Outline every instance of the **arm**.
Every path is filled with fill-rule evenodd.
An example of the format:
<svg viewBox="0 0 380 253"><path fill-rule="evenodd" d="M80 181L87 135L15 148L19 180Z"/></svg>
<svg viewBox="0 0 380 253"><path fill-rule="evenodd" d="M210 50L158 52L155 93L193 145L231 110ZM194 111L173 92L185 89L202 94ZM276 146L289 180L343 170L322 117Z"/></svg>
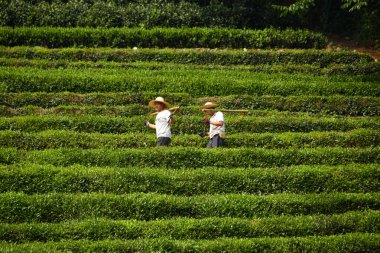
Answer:
<svg viewBox="0 0 380 253"><path fill-rule="evenodd" d="M145 122L145 124L146 126L152 129L156 129L156 125L155 124L151 124L147 119Z"/></svg>
<svg viewBox="0 0 380 253"><path fill-rule="evenodd" d="M171 126L172 125L175 123L175 122L173 117L175 113L179 110L179 106L178 108L175 108L171 115L169 122Z"/></svg>
<svg viewBox="0 0 380 253"><path fill-rule="evenodd" d="M220 127L221 126L223 126L224 122L222 121L210 121L210 124Z"/></svg>
<svg viewBox="0 0 380 253"><path fill-rule="evenodd" d="M148 127L152 129L156 129L156 125L154 124L149 123L148 126Z"/></svg>

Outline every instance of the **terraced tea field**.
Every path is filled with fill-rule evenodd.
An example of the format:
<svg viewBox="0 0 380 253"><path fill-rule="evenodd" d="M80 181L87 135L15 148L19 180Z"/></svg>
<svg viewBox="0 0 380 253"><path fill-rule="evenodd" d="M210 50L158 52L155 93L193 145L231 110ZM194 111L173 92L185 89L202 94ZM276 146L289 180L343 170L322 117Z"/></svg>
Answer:
<svg viewBox="0 0 380 253"><path fill-rule="evenodd" d="M350 52L331 52L321 49L252 50L232 49L225 50L189 49L45 48L29 46L14 39L12 47L0 47L0 252L293 252L379 252L380 242L380 65L367 55ZM176 115L171 148L155 148L156 136L143 124L151 111L146 104L157 95L182 108ZM226 147L218 149L204 149L208 141L197 134L204 130L203 115L198 107L207 101L218 102L221 108L251 110L246 115L226 113Z"/></svg>

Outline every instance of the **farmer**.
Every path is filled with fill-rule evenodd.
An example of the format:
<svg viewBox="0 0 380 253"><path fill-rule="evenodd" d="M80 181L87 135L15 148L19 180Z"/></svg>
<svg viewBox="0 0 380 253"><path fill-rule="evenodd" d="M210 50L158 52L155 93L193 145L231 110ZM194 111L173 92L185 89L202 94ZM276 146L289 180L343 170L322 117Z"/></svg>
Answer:
<svg viewBox="0 0 380 253"><path fill-rule="evenodd" d="M161 97L157 97L156 99L149 102L149 106L155 108L157 112L155 122L155 124L151 124L148 119L145 121L145 125L150 128L155 129L156 129L157 141L157 147L160 146L169 146L171 142L171 125L174 124L173 115L168 109L170 106L170 104L164 100L165 99Z"/></svg>
<svg viewBox="0 0 380 253"><path fill-rule="evenodd" d="M204 134L204 135L208 135L210 139L209 140L207 147L208 148L220 147L224 146L225 133L225 129L224 116L222 112L214 110L218 107L218 105L211 102L207 102L204 106L201 106L202 111L205 113L205 124L209 124L210 125L209 132ZM211 116L210 120L207 116Z"/></svg>

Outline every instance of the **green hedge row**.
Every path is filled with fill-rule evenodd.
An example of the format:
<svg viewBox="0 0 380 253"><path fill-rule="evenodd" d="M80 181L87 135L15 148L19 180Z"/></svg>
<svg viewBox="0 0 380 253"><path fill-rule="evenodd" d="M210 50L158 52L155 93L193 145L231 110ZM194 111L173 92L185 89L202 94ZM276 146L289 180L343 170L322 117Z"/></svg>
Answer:
<svg viewBox="0 0 380 253"><path fill-rule="evenodd" d="M3 106L0 105L0 116L6 117L21 116L43 116L47 115L66 116L84 116L88 115L109 116L114 116L129 117L147 115L153 112L153 109L146 105L132 104L125 106L106 106L108 105L100 106L58 106L50 108L43 108L36 106L29 106L14 108ZM191 114L195 115L200 114L200 107L182 107L180 112L177 113L177 115L187 115ZM256 112L262 114L268 114L271 112ZM278 114L278 112L273 112L273 114ZM250 113L254 115L254 112ZM286 113L282 113L283 115Z"/></svg>
<svg viewBox="0 0 380 253"><path fill-rule="evenodd" d="M257 109L261 110L266 109L270 109L282 111L313 112L320 112L332 114L351 115L380 116L380 98L376 97L343 96L289 96L285 97L275 96L256 96L242 95L240 96L233 96L209 98L202 98L198 99L199 103L202 104L207 100L211 100L219 104L223 107L236 109L241 108Z"/></svg>
<svg viewBox="0 0 380 253"><path fill-rule="evenodd" d="M141 239L166 238L179 240L190 239L217 239L221 237L249 238L268 237L307 236L324 236L357 232L366 233L380 233L380 226L376 225L380 220L380 211L365 211L363 212L352 212L336 215L325 215L290 217L289 216L257 219L219 218L194 219L182 218L171 220L139 221L134 220L118 221L103 219L99 219L80 221L76 221L61 223L39 223L1 224L0 233L0 240L10 242L42 241L40 242L67 240L107 240L124 239L122 240Z"/></svg>
<svg viewBox="0 0 380 253"><path fill-rule="evenodd" d="M148 115L155 110L147 105L135 104L128 104L123 106L105 105L98 106L88 105L83 106L77 105L60 105L53 107L45 108L37 106L31 105L16 108L0 105L0 116L6 117L23 116L45 116L49 115L64 116L88 116L92 115L97 116L112 116L131 117ZM302 106L294 109L290 108L290 111L273 109L252 109L245 113L226 113L227 115L241 117L245 116L264 117L306 117L310 116L317 117L325 117L331 115L335 115L330 112L313 110L315 108L306 108L306 112L295 111L298 110L302 110ZM352 108L356 105L347 105L355 110L355 115L348 115L350 116L380 116L375 114L378 110L380 115L380 106L373 105L373 107L361 108ZM179 117L188 116L202 115L202 113L199 106L181 106L179 111L175 114ZM242 97L237 104L228 104L234 99L229 99L221 100L221 104L226 103L231 108L247 109L238 106L238 104L244 104L244 98ZM362 101L362 104L371 104L370 98L369 101ZM206 98L209 100L220 100L217 98ZM270 107L270 105L265 105L264 103L263 107ZM342 112L345 108L339 108ZM349 101L349 98L343 100ZM380 99L372 99L375 101ZM253 102L258 104L258 101ZM364 109L365 113L361 110Z"/></svg>
<svg viewBox="0 0 380 253"><path fill-rule="evenodd" d="M25 163L24 164L6 165L0 165L0 192L7 192L12 191L30 194L56 192L66 193L105 192L119 194L142 192L148 193L153 192L164 194L186 195L211 194L246 193L254 194L293 193L349 192L356 193L376 192L380 187L380 167L376 164L352 164L333 166L324 166L320 165L308 166L303 165L299 166L272 168L255 168L251 169L241 168L221 168L207 167L194 170L190 168L174 170L155 168L137 168L93 167L77 165L66 167L55 167L51 165L40 165Z"/></svg>
<svg viewBox="0 0 380 253"><path fill-rule="evenodd" d="M280 64L310 64L320 67L329 66L335 64L357 64L374 63L374 60L369 55L357 53L350 51L300 50L249 50L245 51L241 50L229 50L187 49L148 49L144 48L136 50L130 49L100 48L66 48L52 49L37 47L0 47L0 57L13 58L56 60L64 60L63 66L67 66L72 61L91 61L95 62L104 61L121 62L121 63L141 61L156 62L166 62L188 64L236 65Z"/></svg>
<svg viewBox="0 0 380 253"><path fill-rule="evenodd" d="M227 134L234 134L244 132L256 133L275 132L300 132L323 131L347 131L360 128L367 128L375 130L380 130L380 121L375 118L319 117L314 117L306 116L302 117L292 116L281 116L275 115L270 117L266 116L262 117L242 116L225 116ZM151 129L147 128L144 124L144 120L149 119L148 115L144 117L139 116L130 118L103 116L79 116L75 117L59 116L51 116L26 116L3 118L0 122L0 130L8 130L30 132L50 130L72 130L81 132L120 133L150 133L155 132ZM175 118L175 123L172 128L172 133L177 134L197 134L201 131L207 130L203 122L203 117L197 116L183 116Z"/></svg>
<svg viewBox="0 0 380 253"><path fill-rule="evenodd" d="M19 27L15 28L7 27L0 27L0 45L9 46L44 46L52 48L61 47L114 47L118 48L133 47L156 47L163 48L167 47L178 48L322 48L326 46L327 40L325 36L320 33L304 30L287 29L283 30L268 28L261 30L248 30L221 28L155 28L151 29L133 28L74 28L30 27Z"/></svg>
<svg viewBox="0 0 380 253"><path fill-rule="evenodd" d="M127 69L123 70L109 69L45 69L25 67L0 67L0 92L58 92L67 91L83 93L94 92L131 92L135 93L144 92L164 93L179 92L188 93L193 96L218 96L238 94L261 95L278 95L282 96L295 95L337 95L362 96L380 96L380 89L378 85L380 78L380 74L352 76L343 75L333 76L317 76L308 74L268 73L258 73L243 71L219 70L203 70L195 69L191 70L163 69L152 70L142 69Z"/></svg>
<svg viewBox="0 0 380 253"><path fill-rule="evenodd" d="M159 0L152 1L144 0L132 0L127 1L119 0L98 0L94 1L88 0L36 0L0 0L0 26L44 26L67 27L142 27L146 28L155 27L239 27L245 28L249 27L284 26L283 22L288 19L278 17L278 13L271 7L272 1L269 2L261 1L255 4L261 7L259 8L250 7L249 3L239 2L235 1L233 5L221 2L199 1L181 1Z"/></svg>
<svg viewBox="0 0 380 253"><path fill-rule="evenodd" d="M92 1L84 0L69 0L59 1L45 0L39 1L31 0L0 0L0 26L43 26L66 27L142 27L146 28L155 27L197 27L201 26L208 27L248 27L247 22L237 12L241 9L248 10L243 4L239 3L233 7L221 3L201 5L198 3L190 1L178 1L158 0L154 1L140 0L125 1L103 0ZM274 16L274 10L270 8L265 9L269 9L266 14L260 14ZM257 15L249 15L254 18ZM223 17L229 16L228 20Z"/></svg>
<svg viewBox="0 0 380 253"><path fill-rule="evenodd" d="M123 117L146 116L154 112L155 110L147 105L133 104L122 106L105 105L97 106L88 105L90 106L64 105L59 105L54 107L46 108L31 105L14 108L0 105L0 116L6 117L23 116L45 116L49 115L62 116L109 116L114 117L119 116ZM306 117L311 116L315 117L318 116L325 117L330 115L322 113L311 114L307 112L295 112L271 110L249 110L248 112L242 113L226 113L229 115L236 118L235 116L241 117L245 116L266 117L276 116L281 117L289 116L294 117ZM179 111L177 111L176 116L180 117L185 116L198 116L203 115L199 106L181 106Z"/></svg>
<svg viewBox="0 0 380 253"><path fill-rule="evenodd" d="M134 105L138 104L147 105L150 100L160 95L170 102L175 105L187 106L191 104L196 104L200 105L210 100L219 103L221 108L238 109L242 108L264 110L268 109L273 110L285 111L323 113L359 116L357 115L374 116L380 116L380 97L344 96L290 96L286 97L276 96L251 96L247 95L220 97L192 98L187 93L166 93L162 94L158 93L89 93L85 94L64 92L60 93L32 92L26 92L24 93L0 93L0 105L8 107L21 107L31 105L46 108L61 106L111 106L117 106Z"/></svg>
<svg viewBox="0 0 380 253"><path fill-rule="evenodd" d="M195 218L220 217L253 218L280 215L301 215L341 213L351 211L371 209L380 209L380 197L379 193L362 194L352 193L306 194L302 195L298 194L256 195L236 194L214 195L201 195L188 197L180 196L153 194L155 193L119 195L98 193L86 194L65 194L55 193L40 195L26 195L22 193L5 193L0 195L0 222L16 223L25 222L56 222L70 220L91 218L128 219L149 220L179 217L190 217Z"/></svg>
<svg viewBox="0 0 380 253"><path fill-rule="evenodd" d="M277 63L272 64L244 65L229 65L225 66L221 65L214 65L216 62L211 62L207 65L182 64L174 63L150 62L130 62L124 63L101 61L91 62L93 61L79 61L57 60L50 60L10 58L0 58L0 66L17 67L35 67L45 69L63 68L84 69L90 68L109 69L127 69L131 68L150 69L203 69L210 70L221 69L247 71L252 72L277 73L285 72L286 73L304 73L320 75L340 75L344 74L349 75L375 74L380 73L380 62L375 62L365 63L337 64L331 65L324 67L315 64L311 65L290 63L283 64Z"/></svg>
<svg viewBox="0 0 380 253"><path fill-rule="evenodd" d="M150 92L132 93L125 92L109 93L84 93L56 92L52 93L40 92L24 92L22 93L0 93L0 105L12 107L20 107L29 105L33 105L48 108L63 105L75 105L82 106L86 105L101 106L115 106L139 104L147 105L149 101L158 96L163 96L166 100L175 105L177 104L186 106L192 103L194 99L187 93L154 93ZM365 97L359 100L370 100L371 103L374 98L365 98Z"/></svg>
<svg viewBox="0 0 380 253"><path fill-rule="evenodd" d="M344 74L358 75L363 74L375 74L379 73L380 69L380 63L376 62L372 62L374 63L362 64L352 65L348 64L344 64L332 66L329 68L322 69L320 73L323 74L329 75ZM307 72L306 70L302 69L300 71ZM289 72L292 70L285 69Z"/></svg>
<svg viewBox="0 0 380 253"><path fill-rule="evenodd" d="M154 133L149 134L145 133L115 134L87 133L82 133L73 131L55 130L33 133L6 130L0 132L0 147L15 147L21 149L32 150L36 150L56 148L82 148L86 149L93 148L140 148L153 147L156 145L157 139ZM230 148L237 147L289 148L340 147L369 147L380 146L380 131L368 129L356 129L348 132L321 132L299 133L241 133L228 135L226 141L226 147ZM202 138L197 135L179 135L172 138L172 146L193 147L205 147L209 138Z"/></svg>
<svg viewBox="0 0 380 253"><path fill-rule="evenodd" d="M76 148L74 149L52 149L40 151L31 151L17 150L14 148L0 148L0 163L6 164L15 163L21 161L42 164L50 164L58 166L66 166L77 164L92 166L111 166L126 167L130 166L141 167L186 168L196 168L208 166L212 166L224 168L233 167L265 167L299 165L314 165L318 164L325 165L333 165L355 163L376 163L380 162L380 157L379 148L325 148L303 149L264 149L260 148L214 149L184 148L181 147L177 148L135 149L95 149L85 150Z"/></svg>
<svg viewBox="0 0 380 253"><path fill-rule="evenodd" d="M38 242L17 244L13 243L0 242L0 247L8 252L36 252L36 253L57 251L78 252L180 252L241 252L254 253L269 252L288 253L297 251L306 252L354 253L361 252L378 252L380 245L380 238L379 234L360 233L352 233L343 235L306 237L276 238L259 238L249 239L227 238L220 238L213 240L173 240L165 238L155 239L119 240L92 241L84 240L70 240L59 242L50 242L44 243Z"/></svg>

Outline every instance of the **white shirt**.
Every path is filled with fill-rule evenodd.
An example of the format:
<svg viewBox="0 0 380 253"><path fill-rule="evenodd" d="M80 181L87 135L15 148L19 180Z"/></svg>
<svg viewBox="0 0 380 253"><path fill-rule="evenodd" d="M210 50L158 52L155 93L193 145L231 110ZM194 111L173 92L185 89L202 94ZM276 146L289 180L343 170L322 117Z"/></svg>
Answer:
<svg viewBox="0 0 380 253"><path fill-rule="evenodd" d="M218 111L210 118L210 121L218 122L223 121L223 125L221 126L216 126L212 124L210 124L209 135L210 138L218 134L222 134L222 136L225 132L225 129L224 116L222 112Z"/></svg>
<svg viewBox="0 0 380 253"><path fill-rule="evenodd" d="M156 132L157 138L162 137L167 137L171 138L171 134L170 123L171 112L167 110L163 110L156 115L155 123L156 127Z"/></svg>

